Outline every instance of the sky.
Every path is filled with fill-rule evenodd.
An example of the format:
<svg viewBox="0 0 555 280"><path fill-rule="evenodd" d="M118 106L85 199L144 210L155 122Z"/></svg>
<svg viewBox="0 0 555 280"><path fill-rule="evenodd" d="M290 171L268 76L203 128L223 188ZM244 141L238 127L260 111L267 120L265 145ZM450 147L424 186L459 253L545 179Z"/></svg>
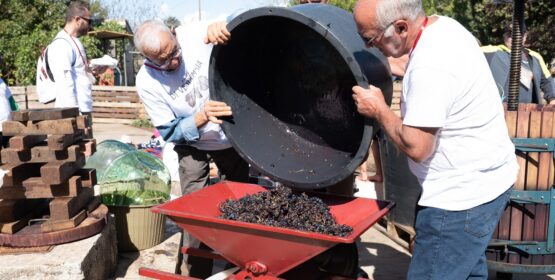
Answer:
<svg viewBox="0 0 555 280"><path fill-rule="evenodd" d="M202 20L210 20L225 19L235 11L242 9L246 9L264 6L282 6L289 2L288 0L164 0L155 2L160 2L158 18L166 18L169 16L173 16L180 20L181 24L199 20L199 1L201 11L200 15Z"/></svg>

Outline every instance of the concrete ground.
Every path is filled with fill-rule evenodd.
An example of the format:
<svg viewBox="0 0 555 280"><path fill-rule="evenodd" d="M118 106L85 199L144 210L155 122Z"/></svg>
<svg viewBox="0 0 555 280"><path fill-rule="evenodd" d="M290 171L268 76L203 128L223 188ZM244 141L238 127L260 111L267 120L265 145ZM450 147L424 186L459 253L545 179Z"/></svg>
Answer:
<svg viewBox="0 0 555 280"><path fill-rule="evenodd" d="M358 246L359 250L360 264L363 270L368 273L370 279L387 280L405 279L411 256L409 252L378 230L378 226L374 226L362 235ZM116 275L111 279L146 279L139 276L137 271L141 267L148 267L166 271L173 272L175 267L180 237L179 229L169 220L166 224L166 237L164 241L153 248L134 253L120 253ZM145 142L151 137L152 131L121 124L94 124L93 129L97 143L109 139L119 140L125 136L134 144ZM360 190L359 195L366 197L375 197L376 193L375 185L370 182L363 182L357 181L357 186ZM514 274L512 280L542 280L555 279L555 275L526 275ZM373 174L373 164L369 163L369 174ZM495 279L495 272L491 271L489 279Z"/></svg>
<svg viewBox="0 0 555 280"><path fill-rule="evenodd" d="M130 125L122 124L116 124L94 123L93 126L93 134L98 144L99 143L105 140L122 140L125 142L130 142L136 144L138 144L149 140L153 133L153 129L146 129L134 127Z"/></svg>

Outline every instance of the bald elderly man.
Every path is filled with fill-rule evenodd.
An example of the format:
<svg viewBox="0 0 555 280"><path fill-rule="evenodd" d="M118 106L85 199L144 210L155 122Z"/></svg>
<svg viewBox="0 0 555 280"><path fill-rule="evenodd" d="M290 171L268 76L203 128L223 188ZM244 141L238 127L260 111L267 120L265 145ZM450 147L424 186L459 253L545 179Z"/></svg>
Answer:
<svg viewBox="0 0 555 280"><path fill-rule="evenodd" d="M174 142L179 161L179 172L182 196L200 189L208 184L209 176L209 161L213 159L218 168L222 179L240 182L248 182L249 166L231 146L220 126L222 122L220 118L232 115L232 109L224 102L210 100L208 80L209 60L213 44L224 44L231 37L224 22L215 23L208 26L202 23L197 23L175 28L175 36L170 29L160 21L150 20L139 25L134 39L135 45L145 58L145 62L137 74L136 85L138 93L153 124L158 130L166 142ZM190 270L188 275L205 279L211 275L211 261L205 261L201 258L189 257ZM184 239L184 246L195 246L197 242L186 235Z"/></svg>
<svg viewBox="0 0 555 280"><path fill-rule="evenodd" d="M504 112L491 71L473 35L455 20L442 16L426 16L420 0L358 0L354 12L354 17L360 35L367 47L376 47L386 56L397 58L408 55L401 97L401 118L397 117L386 104L381 90L376 87L363 88L359 86L353 87L353 98L360 114L377 121L394 145L408 156L410 170L418 179L422 187L415 225L416 235L414 250L407 279L487 279L487 270L485 250L509 198L518 170L514 146L510 140L504 118Z"/></svg>

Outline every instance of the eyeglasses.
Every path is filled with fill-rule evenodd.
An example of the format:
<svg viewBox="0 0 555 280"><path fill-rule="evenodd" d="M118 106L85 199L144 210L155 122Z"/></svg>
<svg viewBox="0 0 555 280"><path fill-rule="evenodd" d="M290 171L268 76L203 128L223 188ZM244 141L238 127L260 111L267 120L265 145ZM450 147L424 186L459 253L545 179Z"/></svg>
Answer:
<svg viewBox="0 0 555 280"><path fill-rule="evenodd" d="M375 45L374 44L375 40L382 37L385 32L398 20L394 20L386 26L383 30L373 37L369 38L364 37L362 34L359 34L364 43L367 47L371 47Z"/></svg>
<svg viewBox="0 0 555 280"><path fill-rule="evenodd" d="M168 69L170 65L173 60L181 57L182 51L181 49L177 44L176 47L168 57L162 64L159 64L155 62L148 58L146 59L148 60L161 70L168 70Z"/></svg>

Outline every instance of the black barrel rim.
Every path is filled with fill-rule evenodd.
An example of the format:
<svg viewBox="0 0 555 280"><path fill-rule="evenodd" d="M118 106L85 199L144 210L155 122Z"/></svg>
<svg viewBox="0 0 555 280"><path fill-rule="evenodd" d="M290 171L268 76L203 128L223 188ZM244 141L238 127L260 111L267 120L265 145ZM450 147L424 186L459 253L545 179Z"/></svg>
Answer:
<svg viewBox="0 0 555 280"><path fill-rule="evenodd" d="M353 84L368 86L368 79L356 57L333 32L330 32L330 25L326 26L309 16L312 9L325 9L346 15L352 20L352 14L333 6L321 4L313 5L301 5L290 8L266 7L250 10L238 16L228 24L228 28L232 33L244 23L264 17L274 17L304 25L324 38L337 51L353 77ZM302 189L315 189L333 185L341 181L354 172L367 155L369 146L377 128L375 121L361 118L363 123L361 139L357 149L351 153L352 158L335 173L328 176L323 176L315 180L302 180L274 172L271 167L260 164L255 155L244 151L232 129L233 123L225 120L222 127L229 140L243 158L266 175L277 181L289 186ZM210 89L213 99L227 101L225 94L217 90L212 79L216 73L216 59L222 50L220 46L216 46L213 51L210 62ZM387 102L391 102L392 83L391 83L389 66L384 62L383 71L390 83L383 82L381 87ZM371 54L375 59L383 62L384 58L375 52ZM361 49L365 50L362 42L355 33L356 38L360 40ZM236 114L234 106L230 103ZM232 34L232 42L234 38Z"/></svg>

